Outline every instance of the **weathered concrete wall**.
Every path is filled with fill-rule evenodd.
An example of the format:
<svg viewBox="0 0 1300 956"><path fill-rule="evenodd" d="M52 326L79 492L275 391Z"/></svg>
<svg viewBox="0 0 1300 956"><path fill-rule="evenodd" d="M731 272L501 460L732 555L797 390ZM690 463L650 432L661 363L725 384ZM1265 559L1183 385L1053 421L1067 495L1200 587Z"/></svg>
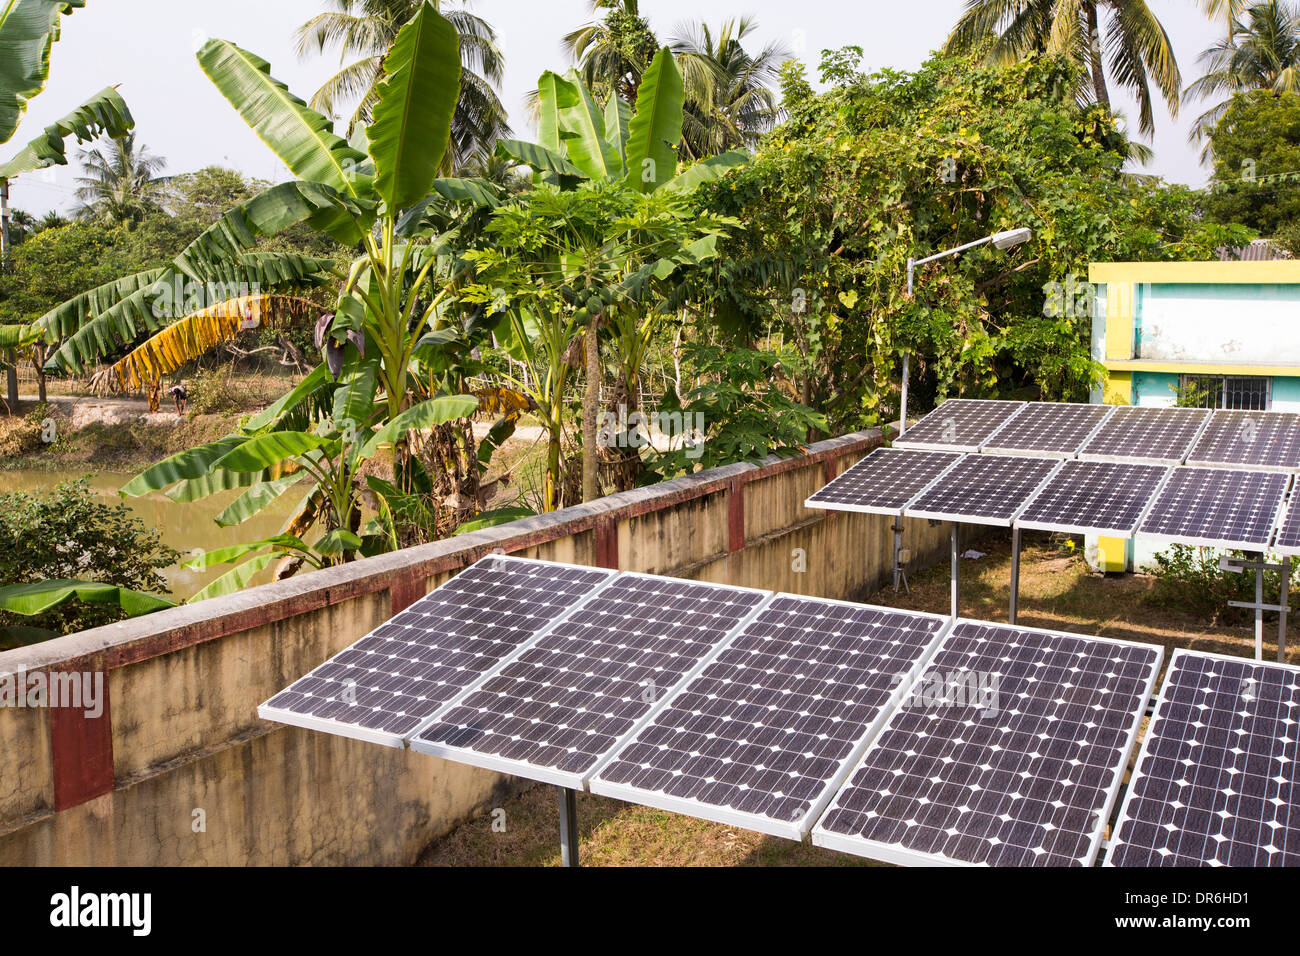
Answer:
<svg viewBox="0 0 1300 956"><path fill-rule="evenodd" d="M497 548L521 556L665 574L836 598L859 598L882 582L891 564L888 519L804 509L806 497L881 442L878 432L864 432L816 445L799 458L729 466L548 515L280 582L1 654L0 674L64 672L102 676L107 689L102 715L88 715L84 709L0 707L0 864L48 865L247 864L403 864L477 808L501 802L516 782L500 775L407 752L260 721L255 706L481 556ZM907 543L922 565L944 553L948 529L917 522L907 530Z"/></svg>

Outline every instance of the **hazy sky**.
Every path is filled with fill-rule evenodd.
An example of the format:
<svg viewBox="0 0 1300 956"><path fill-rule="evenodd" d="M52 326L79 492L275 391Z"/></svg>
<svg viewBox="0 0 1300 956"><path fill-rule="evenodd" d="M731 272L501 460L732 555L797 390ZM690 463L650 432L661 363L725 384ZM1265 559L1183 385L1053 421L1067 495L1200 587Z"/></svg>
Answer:
<svg viewBox="0 0 1300 956"><path fill-rule="evenodd" d="M276 180L288 178L287 171L246 126L199 69L193 54L209 35L228 39L270 60L274 74L305 100L338 66L337 54L303 62L294 54L293 29L326 6L329 0L89 0L87 6L64 20L63 38L54 46L51 83L32 103L15 137L0 149L0 159L8 157L48 124L106 85L118 83L136 118L139 139L168 160L167 172L177 174L215 163L236 167L251 175ZM754 14L759 22L758 43L783 38L807 64L813 80L822 49L856 43L865 50L863 68L915 69L943 40L964 6L963 0L860 0L856 2L767 0L641 0L641 9L663 41L683 19L704 19L713 24L738 13ZM502 95L517 134L532 136L521 101L543 70L567 67L558 42L563 34L593 18L586 0L476 0L469 6L496 27L508 63ZM1186 107L1175 121L1158 105L1154 161L1148 169L1173 181L1202 185L1207 177L1185 135L1198 109ZM1185 82L1196 76L1196 57L1220 32L1198 9L1194 0L1148 0L1171 35ZM38 214L73 204L74 165L19 178L11 188L12 205ZM1116 98L1136 124L1136 107Z"/></svg>

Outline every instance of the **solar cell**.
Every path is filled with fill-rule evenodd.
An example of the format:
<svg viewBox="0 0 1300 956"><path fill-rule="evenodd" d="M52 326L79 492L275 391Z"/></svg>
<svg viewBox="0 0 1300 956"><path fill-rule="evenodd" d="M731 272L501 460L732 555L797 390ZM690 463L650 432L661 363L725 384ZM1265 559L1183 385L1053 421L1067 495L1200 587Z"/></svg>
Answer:
<svg viewBox="0 0 1300 956"><path fill-rule="evenodd" d="M1200 438L1188 456L1187 463L1193 465L1235 465L1243 467L1294 471L1300 468L1300 414L1290 413L1224 410L1214 412Z"/></svg>
<svg viewBox="0 0 1300 956"><path fill-rule="evenodd" d="M1168 407L1119 406L1081 450L1080 458L1087 460L1136 461L1170 465L1182 464L1211 416L1211 411L1207 409Z"/></svg>
<svg viewBox="0 0 1300 956"><path fill-rule="evenodd" d="M772 595L766 592L626 572L414 735L409 744L416 751L580 790L600 759L616 747L665 697L723 646L728 636Z"/></svg>
<svg viewBox="0 0 1300 956"><path fill-rule="evenodd" d="M1261 551L1269 545L1290 478L1287 473L1185 467L1175 469L1137 533L1144 540Z"/></svg>
<svg viewBox="0 0 1300 956"><path fill-rule="evenodd" d="M904 702L897 708L812 832L814 844L894 863L1080 866L1092 865L1163 656L1160 647L961 620L946 638Z"/></svg>
<svg viewBox="0 0 1300 956"><path fill-rule="evenodd" d="M806 507L890 515L898 515L906 504L946 470L962 458L961 454L923 451L906 451L890 448L876 450L830 482L804 502Z"/></svg>
<svg viewBox="0 0 1300 956"><path fill-rule="evenodd" d="M907 517L1008 526L1036 489L1060 466L1057 461L1045 458L1029 458L995 455L969 455L948 471L905 508Z"/></svg>
<svg viewBox="0 0 1300 956"><path fill-rule="evenodd" d="M1300 668L1178 649L1174 652L1118 818L1106 866L1300 866L1300 755L1296 752L1300 717Z"/></svg>
<svg viewBox="0 0 1300 956"><path fill-rule="evenodd" d="M1280 555L1291 556L1300 555L1300 490L1291 492L1290 502L1286 507L1284 516L1280 522L1274 548Z"/></svg>
<svg viewBox="0 0 1300 956"><path fill-rule="evenodd" d="M666 701L634 738L597 771L590 784L592 792L793 839L801 840L946 626L947 618L813 598L778 594L697 677Z"/></svg>
<svg viewBox="0 0 1300 956"><path fill-rule="evenodd" d="M985 444L983 450L987 452L1073 458L1113 411L1115 406L1091 404L1035 402L1029 403L993 435Z"/></svg>
<svg viewBox="0 0 1300 956"><path fill-rule="evenodd" d="M973 452L980 450L993 434L1017 413L1026 403L1011 401L963 399L949 399L925 416L894 441L895 446L922 449Z"/></svg>
<svg viewBox="0 0 1300 956"><path fill-rule="evenodd" d="M1127 537L1131 536L1170 470L1165 466L1077 460L1066 462L1032 499L1014 523L1020 528Z"/></svg>
<svg viewBox="0 0 1300 956"><path fill-rule="evenodd" d="M421 723L491 669L583 601L614 576L616 572L501 556L489 556L475 563L257 708L261 718L398 747Z"/></svg>

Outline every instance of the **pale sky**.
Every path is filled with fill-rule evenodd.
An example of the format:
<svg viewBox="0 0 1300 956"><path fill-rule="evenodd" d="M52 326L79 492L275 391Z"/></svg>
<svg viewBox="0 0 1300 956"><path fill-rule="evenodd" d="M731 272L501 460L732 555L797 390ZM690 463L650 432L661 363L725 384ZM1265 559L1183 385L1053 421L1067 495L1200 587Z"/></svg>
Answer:
<svg viewBox="0 0 1300 956"><path fill-rule="evenodd" d="M89 0L85 8L64 19L63 39L54 47L50 86L33 101L12 141L0 147L0 159L6 159L47 125L108 84L118 84L136 119L139 140L168 160L167 173L178 174L213 164L232 166L248 174L278 181L289 177L287 171L247 127L200 70L193 54L209 35L229 39L271 61L273 73L305 100L338 66L337 54L301 62L294 53L293 29L327 6L327 0ZM821 49L856 44L864 49L863 69L914 69L942 42L964 6L963 0L859 0L850 3L839 0L641 0L641 11L664 42L683 19L704 19L712 25L743 12L758 17L757 45L780 38L795 49L815 82ZM532 137L521 100L543 70L567 68L559 40L566 32L593 19L587 0L475 0L469 7L496 27L507 65L502 97L518 136ZM1146 170L1176 182L1203 185L1208 175L1185 136L1198 110L1193 103L1173 121L1158 103L1154 161ZM1196 57L1222 32L1201 13L1195 0L1148 0L1172 37L1185 84L1197 76ZM76 171L74 165L18 178L11 187L12 205L39 215L52 208L70 209ZM1117 94L1116 101L1136 123L1136 107Z"/></svg>

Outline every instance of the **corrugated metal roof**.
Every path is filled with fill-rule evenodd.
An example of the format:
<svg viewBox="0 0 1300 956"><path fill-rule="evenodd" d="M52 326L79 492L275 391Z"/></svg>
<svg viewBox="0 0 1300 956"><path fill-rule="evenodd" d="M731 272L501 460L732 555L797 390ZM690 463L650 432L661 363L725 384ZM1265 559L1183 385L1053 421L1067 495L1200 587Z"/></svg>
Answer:
<svg viewBox="0 0 1300 956"><path fill-rule="evenodd" d="M1220 261L1267 261L1293 259L1292 254L1287 250L1279 246L1272 239L1256 239L1247 245L1236 247L1219 247L1217 251Z"/></svg>

